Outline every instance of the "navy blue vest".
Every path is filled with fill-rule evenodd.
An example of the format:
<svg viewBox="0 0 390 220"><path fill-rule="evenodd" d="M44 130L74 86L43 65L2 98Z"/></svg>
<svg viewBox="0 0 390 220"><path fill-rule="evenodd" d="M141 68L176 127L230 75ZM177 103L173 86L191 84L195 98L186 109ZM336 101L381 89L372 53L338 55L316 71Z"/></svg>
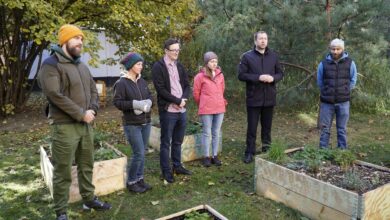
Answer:
<svg viewBox="0 0 390 220"><path fill-rule="evenodd" d="M338 103L345 102L350 100L350 69L352 61L353 60L348 57L340 60L338 63L332 60L328 60L326 59L322 61L323 67L323 82L324 84L322 89L320 98L322 102L330 103L335 104L333 103Z"/></svg>

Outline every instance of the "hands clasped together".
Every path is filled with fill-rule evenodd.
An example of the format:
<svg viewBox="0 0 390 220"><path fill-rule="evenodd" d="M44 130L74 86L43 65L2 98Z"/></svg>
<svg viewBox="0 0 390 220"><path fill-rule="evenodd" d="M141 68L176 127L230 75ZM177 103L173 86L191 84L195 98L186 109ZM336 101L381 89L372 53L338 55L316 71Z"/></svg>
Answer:
<svg viewBox="0 0 390 220"><path fill-rule="evenodd" d="M268 74L262 74L264 75L260 75L259 80L260 81L266 83L272 83L274 81L274 77Z"/></svg>

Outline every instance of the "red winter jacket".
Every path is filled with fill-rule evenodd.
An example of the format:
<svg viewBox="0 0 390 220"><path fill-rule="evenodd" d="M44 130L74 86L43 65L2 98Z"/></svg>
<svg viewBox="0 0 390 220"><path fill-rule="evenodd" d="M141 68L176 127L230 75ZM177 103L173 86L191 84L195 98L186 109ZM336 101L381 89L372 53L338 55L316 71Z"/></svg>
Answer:
<svg viewBox="0 0 390 220"><path fill-rule="evenodd" d="M223 74L218 67L215 71L215 76L213 79L206 74L204 68L195 76L194 81L193 96L195 101L198 106L198 115L209 114L215 114L224 113L226 110L227 101L224 97L224 93L225 85L224 78Z"/></svg>

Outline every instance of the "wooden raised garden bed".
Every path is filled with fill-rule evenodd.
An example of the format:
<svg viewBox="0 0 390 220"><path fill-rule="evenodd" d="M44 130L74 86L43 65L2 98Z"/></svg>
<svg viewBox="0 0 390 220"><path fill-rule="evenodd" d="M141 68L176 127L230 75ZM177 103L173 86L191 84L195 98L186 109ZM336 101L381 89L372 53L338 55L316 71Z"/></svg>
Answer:
<svg viewBox="0 0 390 220"><path fill-rule="evenodd" d="M111 149L121 157L109 160L99 161L94 162L93 174L93 183L95 187L95 195L106 195L118 190L125 189L127 157L121 152L109 144L105 143L106 147ZM41 145L40 149L40 153L41 163L40 161L41 170L44 180L49 189L51 196L53 196L53 184L52 180L53 174L53 166L44 148ZM72 174L72 182L70 187L69 198L69 203L75 202L81 200L81 197L79 191L77 176L77 166L73 166L71 176Z"/></svg>
<svg viewBox="0 0 390 220"><path fill-rule="evenodd" d="M315 219L327 219L331 220L348 219L358 219L381 220L390 219L390 183L384 185L375 189L362 194L340 188L331 184L314 178L263 159L258 155L255 160L255 190L257 194L261 195L284 204L301 212L310 218ZM367 166L371 164L364 162Z"/></svg>
<svg viewBox="0 0 390 220"><path fill-rule="evenodd" d="M182 150L181 157L181 161L184 162L191 161L203 158L204 156L204 151L202 147L201 146L201 133L196 133L198 134L189 135L185 135L182 145L181 152ZM155 126L151 126L151 132L149 140L149 145L153 148L159 151L160 149L160 128ZM219 154L222 150L222 133L219 138L218 152ZM211 148L210 151L211 153Z"/></svg>
<svg viewBox="0 0 390 220"><path fill-rule="evenodd" d="M201 205L182 211L175 213L155 220L185 220L187 216L189 216L191 212L192 213L196 212L201 213L208 213L208 215L207 219L219 220L228 220L228 219L218 212L208 205L204 204L206 205ZM194 219L192 218L188 217L187 219ZM202 219L206 219L207 218L200 218Z"/></svg>

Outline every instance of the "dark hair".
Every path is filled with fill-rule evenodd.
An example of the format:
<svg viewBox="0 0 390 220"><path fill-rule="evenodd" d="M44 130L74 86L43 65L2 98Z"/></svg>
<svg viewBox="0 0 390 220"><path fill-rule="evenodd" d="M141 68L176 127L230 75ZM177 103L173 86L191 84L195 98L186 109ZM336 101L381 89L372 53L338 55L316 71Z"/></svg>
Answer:
<svg viewBox="0 0 390 220"><path fill-rule="evenodd" d="M168 49L169 50L170 45L175 44L180 44L179 40L178 40L174 38L171 38L167 39L164 43L164 49Z"/></svg>
<svg viewBox="0 0 390 220"><path fill-rule="evenodd" d="M265 34L269 35L264 31L259 31L255 33L254 36L254 41L256 41L257 40L257 36L260 34Z"/></svg>

